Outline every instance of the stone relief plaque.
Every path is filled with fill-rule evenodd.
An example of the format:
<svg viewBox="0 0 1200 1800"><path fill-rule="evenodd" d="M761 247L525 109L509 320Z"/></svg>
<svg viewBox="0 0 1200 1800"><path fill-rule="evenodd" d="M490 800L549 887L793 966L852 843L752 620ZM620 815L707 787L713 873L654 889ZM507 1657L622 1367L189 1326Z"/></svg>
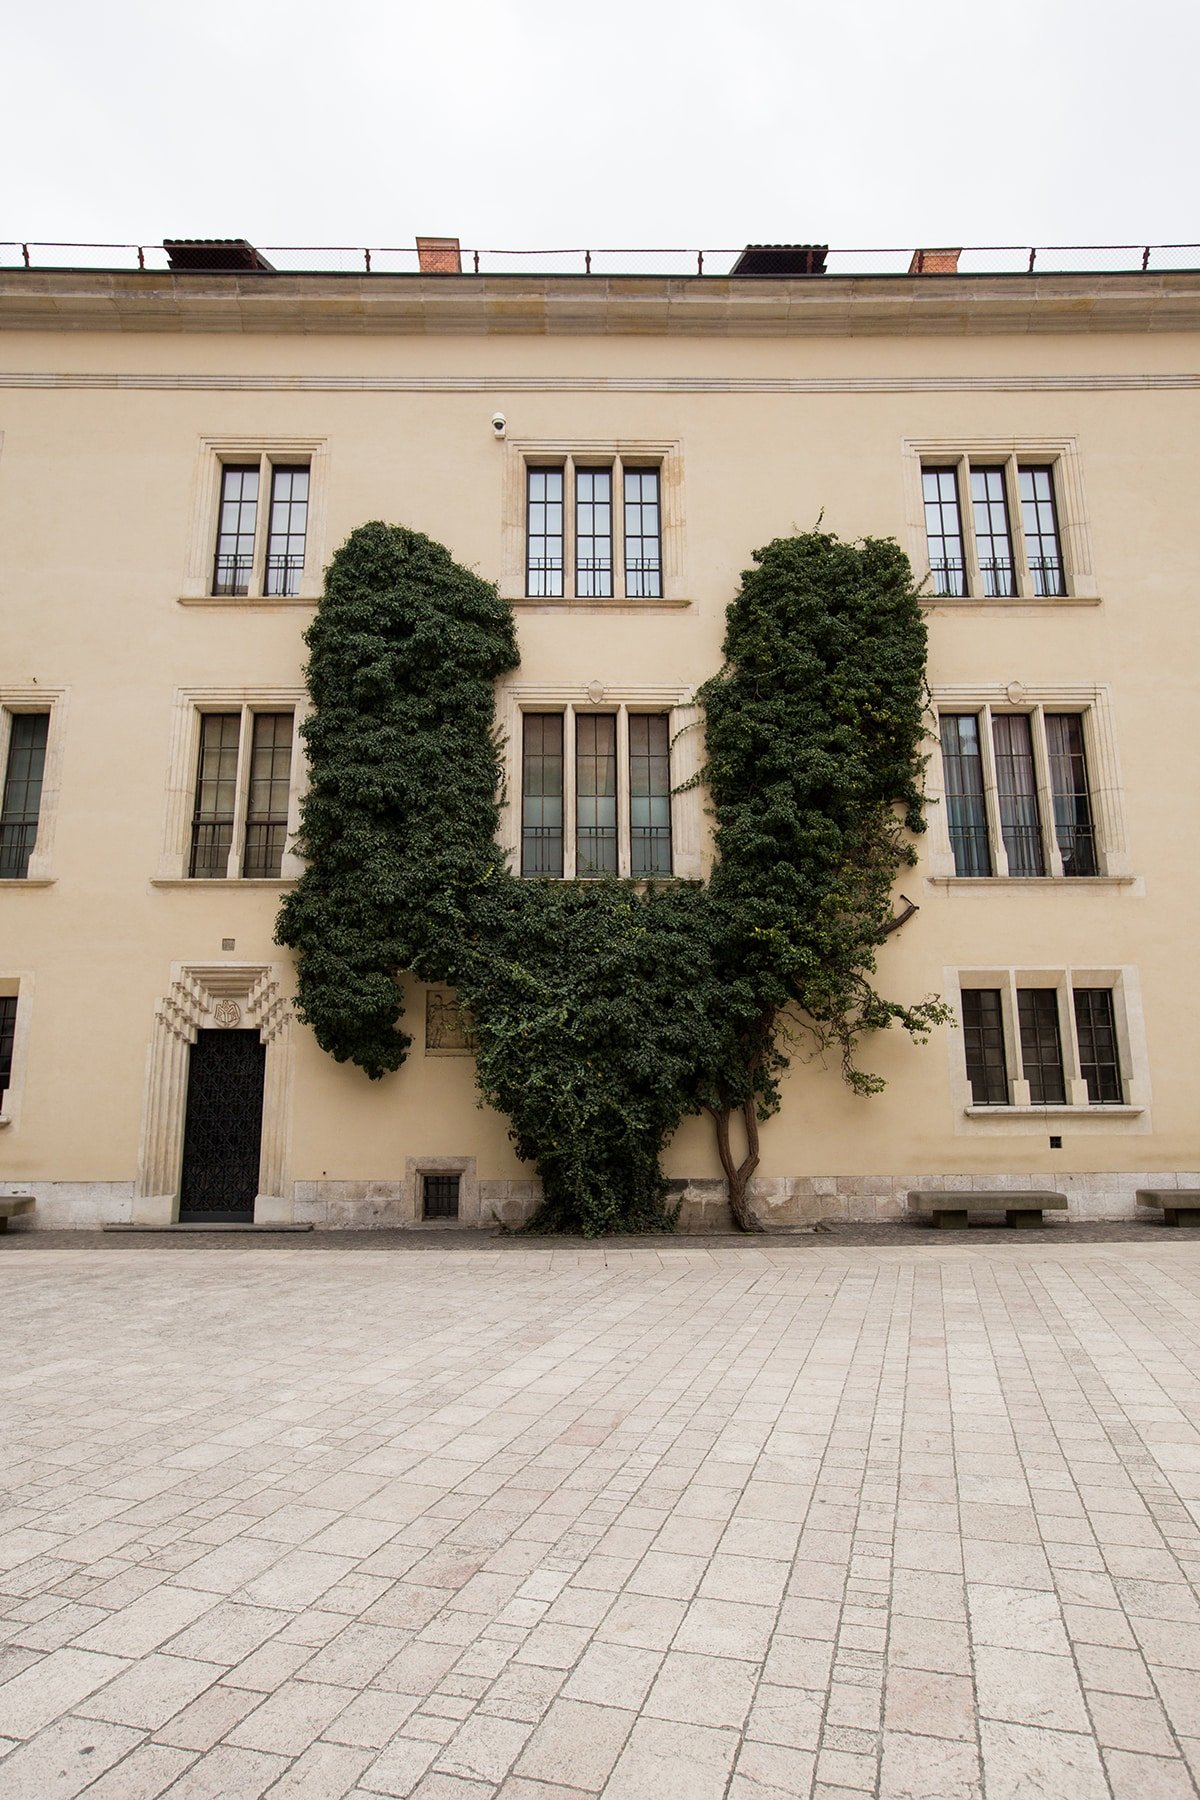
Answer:
<svg viewBox="0 0 1200 1800"><path fill-rule="evenodd" d="M240 1005L232 999L223 998L216 1001L213 1010L214 1021L217 1025L224 1028L236 1028L240 1023L242 1015Z"/></svg>
<svg viewBox="0 0 1200 1800"><path fill-rule="evenodd" d="M454 991L446 987L432 986L426 990L425 1013L425 1048L427 1052L470 1054L473 1048L468 1021L460 1009Z"/></svg>

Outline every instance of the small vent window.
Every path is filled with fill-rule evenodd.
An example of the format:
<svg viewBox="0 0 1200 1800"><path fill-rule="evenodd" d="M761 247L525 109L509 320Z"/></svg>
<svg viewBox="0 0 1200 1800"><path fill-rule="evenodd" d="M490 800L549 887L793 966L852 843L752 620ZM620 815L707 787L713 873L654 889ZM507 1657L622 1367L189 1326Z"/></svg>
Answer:
<svg viewBox="0 0 1200 1800"><path fill-rule="evenodd" d="M458 1219L461 1174L434 1174L428 1173L423 1176L423 1218L428 1219Z"/></svg>

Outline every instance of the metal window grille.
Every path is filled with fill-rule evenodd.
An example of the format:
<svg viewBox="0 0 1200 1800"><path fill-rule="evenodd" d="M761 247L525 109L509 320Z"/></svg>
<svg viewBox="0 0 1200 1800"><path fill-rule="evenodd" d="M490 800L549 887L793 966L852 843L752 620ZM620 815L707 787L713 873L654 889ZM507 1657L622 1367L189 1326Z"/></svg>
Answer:
<svg viewBox="0 0 1200 1800"><path fill-rule="evenodd" d="M993 717L993 738L1001 827L1010 876L1043 876L1045 867L1029 716L1022 714L1001 714Z"/></svg>
<svg viewBox="0 0 1200 1800"><path fill-rule="evenodd" d="M617 873L616 715L612 714L579 714L576 719L576 874L580 878L593 878Z"/></svg>
<svg viewBox="0 0 1200 1800"><path fill-rule="evenodd" d="M662 594L661 545L660 473L657 468L623 469L625 559L625 598L660 598Z"/></svg>
<svg viewBox="0 0 1200 1800"><path fill-rule="evenodd" d="M245 878L279 878L286 839L290 784L293 713L255 713L253 721L247 811L242 873Z"/></svg>
<svg viewBox="0 0 1200 1800"><path fill-rule="evenodd" d="M561 597L563 593L564 545L564 470L560 468L530 468L527 473L526 592L530 597Z"/></svg>
<svg viewBox="0 0 1200 1800"><path fill-rule="evenodd" d="M461 1175L457 1173L449 1174L425 1173L422 1178L423 1194L423 1218L428 1219L457 1219L459 1215L459 1206Z"/></svg>
<svg viewBox="0 0 1200 1800"><path fill-rule="evenodd" d="M966 1069L975 1105L1008 1104L1009 1096L1000 989L962 991L962 1019Z"/></svg>
<svg viewBox="0 0 1200 1800"><path fill-rule="evenodd" d="M577 469L575 476L575 519L576 597L581 598L611 598L613 593L612 570L612 470L604 469Z"/></svg>
<svg viewBox="0 0 1200 1800"><path fill-rule="evenodd" d="M0 817L0 879L27 879L31 854L36 842L42 792L49 719L49 713L13 713L11 717L8 752Z"/></svg>
<svg viewBox="0 0 1200 1800"><path fill-rule="evenodd" d="M222 470L221 492L212 589L214 596L245 596L248 592L252 572L257 516L260 472L257 465L225 465Z"/></svg>
<svg viewBox="0 0 1200 1800"><path fill-rule="evenodd" d="M1057 992L1048 988L1023 988L1018 991L1018 1015L1023 1076L1029 1085L1031 1104L1036 1105L1065 1105L1065 1089Z"/></svg>
<svg viewBox="0 0 1200 1800"><path fill-rule="evenodd" d="M672 870L671 795L669 760L669 714L630 714L629 719L629 754L631 873L634 877L669 876Z"/></svg>
<svg viewBox="0 0 1200 1800"><path fill-rule="evenodd" d="M947 816L957 876L988 876L992 875L978 716L968 715L944 715L939 722L946 787Z"/></svg>
<svg viewBox="0 0 1200 1800"><path fill-rule="evenodd" d="M196 788L193 814L189 877L199 879L221 879L227 876L234 824L241 715L208 713L202 716Z"/></svg>
<svg viewBox="0 0 1200 1800"><path fill-rule="evenodd" d="M17 1000L17 996L0 996L0 1102L11 1083Z"/></svg>
<svg viewBox="0 0 1200 1800"><path fill-rule="evenodd" d="M977 555L983 594L988 597L1012 597L1016 592L1011 533L1004 469L1000 467L971 468L972 512Z"/></svg>
<svg viewBox="0 0 1200 1800"><path fill-rule="evenodd" d="M1089 1102L1093 1105L1121 1105L1124 1100L1112 992L1109 988L1076 988L1073 994L1081 1074L1087 1085Z"/></svg>
<svg viewBox="0 0 1200 1800"><path fill-rule="evenodd" d="M272 470L264 591L267 596L293 596L298 593L304 564L310 477L308 467L276 465Z"/></svg>
<svg viewBox="0 0 1200 1800"><path fill-rule="evenodd" d="M1056 836L1062 859L1064 875L1082 877L1095 875L1098 871L1096 844L1087 773L1082 718L1077 714L1045 714L1045 723Z"/></svg>
<svg viewBox="0 0 1200 1800"><path fill-rule="evenodd" d="M960 597L967 594L961 515L958 492L957 470L950 468L923 468L922 476L925 524L930 564L936 594L941 596Z"/></svg>
<svg viewBox="0 0 1200 1800"><path fill-rule="evenodd" d="M1034 592L1038 597L1060 597L1066 593L1052 470L1050 466L1019 466L1018 474L1025 546Z"/></svg>
<svg viewBox="0 0 1200 1800"><path fill-rule="evenodd" d="M523 721L522 806L522 874L526 876L563 876L564 789L563 714L525 714Z"/></svg>

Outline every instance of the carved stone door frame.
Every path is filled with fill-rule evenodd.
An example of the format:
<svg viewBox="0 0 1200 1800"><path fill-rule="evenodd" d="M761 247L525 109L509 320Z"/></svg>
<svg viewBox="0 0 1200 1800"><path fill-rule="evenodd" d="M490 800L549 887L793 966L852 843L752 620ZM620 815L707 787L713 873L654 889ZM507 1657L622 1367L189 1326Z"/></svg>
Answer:
<svg viewBox="0 0 1200 1800"><path fill-rule="evenodd" d="M259 1187L254 1210L255 1223L291 1223L293 1209L286 1179L286 1161L290 1132L292 1055L291 1034L292 1009L282 990L282 965L174 963L167 993L158 1001L148 1056L137 1182L133 1202L133 1223L164 1226L178 1220L189 1051L200 1029L258 1028L266 1053Z"/></svg>

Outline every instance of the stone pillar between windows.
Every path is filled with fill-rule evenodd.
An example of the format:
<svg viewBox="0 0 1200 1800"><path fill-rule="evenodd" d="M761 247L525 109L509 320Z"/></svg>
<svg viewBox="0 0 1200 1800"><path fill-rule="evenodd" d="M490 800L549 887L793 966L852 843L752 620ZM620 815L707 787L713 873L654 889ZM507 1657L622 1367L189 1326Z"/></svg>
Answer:
<svg viewBox="0 0 1200 1800"><path fill-rule="evenodd" d="M280 964L172 964L170 987L156 1007L155 1026L149 1049L137 1180L133 1198L132 1222L143 1225L168 1225L177 1221L190 1047L200 1031L237 1023L258 1030L266 1051L259 1181L254 1214L256 1223L291 1223L292 1199L285 1196L285 1169L290 1130L291 1070L291 1007L282 992Z"/></svg>

